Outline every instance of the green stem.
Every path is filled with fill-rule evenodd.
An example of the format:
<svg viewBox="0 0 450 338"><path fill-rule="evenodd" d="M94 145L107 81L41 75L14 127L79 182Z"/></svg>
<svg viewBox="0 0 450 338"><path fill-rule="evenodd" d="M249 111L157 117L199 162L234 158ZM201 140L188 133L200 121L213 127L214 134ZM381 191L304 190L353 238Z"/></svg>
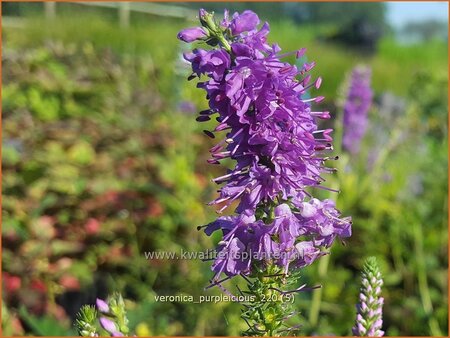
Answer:
<svg viewBox="0 0 450 338"><path fill-rule="evenodd" d="M413 230L414 234L416 254L418 273L418 277L419 291L423 307L427 316L429 317L428 321L431 333L434 336L442 336L442 333L440 329L439 324L435 317L432 316L433 312L433 307L429 290L426 271L425 260L423 249L423 242L422 240L423 236L422 227L420 223L416 223Z"/></svg>
<svg viewBox="0 0 450 338"><path fill-rule="evenodd" d="M225 38L222 32L221 32L216 36L219 41L222 45L225 50L229 53L231 53L231 47L229 43Z"/></svg>
<svg viewBox="0 0 450 338"><path fill-rule="evenodd" d="M280 336L284 334L287 326L285 322L288 314L292 313L293 307L292 305L294 294L284 294L280 291L284 290L290 284L295 284L299 277L295 275L286 276L282 274L279 267L272 265L257 274L252 281L249 281L247 294L254 298L247 304L245 309L242 314L249 327L243 334L246 336Z"/></svg>
<svg viewBox="0 0 450 338"><path fill-rule="evenodd" d="M321 305L322 299L322 288L314 291L313 295L312 302L309 315L309 320L311 327L315 327L317 325L320 312ZM329 264L330 255L326 255L319 261L318 266L318 272L319 280L323 280L326 276Z"/></svg>
<svg viewBox="0 0 450 338"><path fill-rule="evenodd" d="M343 114L344 116L342 109L340 111L340 117L337 119L335 119L333 146L336 154L340 155L342 152L343 129Z"/></svg>
<svg viewBox="0 0 450 338"><path fill-rule="evenodd" d="M217 26L216 21L215 23L213 14L208 13L203 19L204 24L205 28L207 28L211 37L215 37L221 44L225 50L229 53L231 53L231 47L229 43L226 39L221 28Z"/></svg>
<svg viewBox="0 0 450 338"><path fill-rule="evenodd" d="M428 317L428 324L430 328L431 334L434 336L442 336L442 332L439 326L439 324L435 317L433 317L433 304L431 301L430 291L428 287L427 273L425 265L425 258L423 250L423 244L422 237L423 239L422 225L419 223L415 223L413 230L414 232L414 238L416 250L417 268L417 278L419 285L419 289L420 297L422 301L422 305L425 312Z"/></svg>

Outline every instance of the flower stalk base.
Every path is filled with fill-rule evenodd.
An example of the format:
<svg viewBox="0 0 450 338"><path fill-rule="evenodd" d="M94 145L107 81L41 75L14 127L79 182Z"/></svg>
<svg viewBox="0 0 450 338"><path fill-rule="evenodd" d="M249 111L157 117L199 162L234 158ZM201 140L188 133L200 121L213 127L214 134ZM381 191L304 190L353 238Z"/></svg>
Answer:
<svg viewBox="0 0 450 338"><path fill-rule="evenodd" d="M298 319L298 312L294 310L295 293L303 290L303 288L290 291L283 291L296 284L299 278L299 274L284 275L279 267L273 265L262 271L258 271L252 281L246 277L248 283L247 287L248 291L241 291L241 295L246 295L254 301L245 304L241 316L248 325L248 329L242 333L245 336L277 336L292 335L298 332L300 325L291 325L287 322L294 317Z"/></svg>

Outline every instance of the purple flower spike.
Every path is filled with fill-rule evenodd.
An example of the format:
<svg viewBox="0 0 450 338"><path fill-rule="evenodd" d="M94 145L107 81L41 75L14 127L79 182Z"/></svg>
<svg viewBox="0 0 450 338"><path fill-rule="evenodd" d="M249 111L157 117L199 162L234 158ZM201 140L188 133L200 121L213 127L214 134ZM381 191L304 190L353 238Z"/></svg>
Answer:
<svg viewBox="0 0 450 338"><path fill-rule="evenodd" d="M312 108L311 104L322 102L323 96L309 97L310 91L320 88L321 78L313 79L308 72L315 66L314 62L297 67L283 60L288 56L302 57L306 49L281 54L281 48L276 44L268 45L269 24L265 23L259 28L260 19L253 11L245 11L240 14L236 12L230 20L227 11L219 26L210 14L202 11L199 15L201 24L208 29L210 49L195 49L190 53L185 53L184 58L191 63L193 74L188 78L199 77L197 87L205 90L209 108L199 113L198 122L213 121L213 114L218 123L215 128L203 131L209 137L220 141L210 149L212 158L207 162L217 164L226 159L234 160L234 167L212 181L220 185L218 197L209 204L217 206L219 214L231 205L237 205L235 216L220 217L206 226L205 231L208 235L215 231L222 231L223 237L217 248L218 254L211 268L215 274L213 283L219 281L222 273L229 278L238 275L250 275L255 266L275 265L285 273L309 265L325 253L320 249L330 247L336 238L345 238L351 235L351 218L342 218L331 200L320 201L310 194L311 187L335 191L323 186L323 174L333 172L332 168L325 165L332 147L332 129L318 129L317 120L330 118L330 112Z"/></svg>
<svg viewBox="0 0 450 338"><path fill-rule="evenodd" d="M103 317L102 316L99 320L100 324L104 330L105 330L111 334L119 333L118 332L117 327L115 323L111 320L107 318Z"/></svg>
<svg viewBox="0 0 450 338"><path fill-rule="evenodd" d="M205 38L207 36L203 28L199 27L194 27L192 28L188 28L183 30L178 33L177 38L183 41L188 43Z"/></svg>
<svg viewBox="0 0 450 338"><path fill-rule="evenodd" d="M96 305L99 312L104 313L109 313L109 307L107 303L103 300L98 298L96 300Z"/></svg>
<svg viewBox="0 0 450 338"><path fill-rule="evenodd" d="M345 150L352 154L357 154L359 151L361 141L366 131L367 127L368 119L367 115L372 103L373 93L371 87L371 72L369 68L359 66L355 68L352 73L350 81L350 84L344 106L344 115L343 119L344 133L342 143Z"/></svg>
<svg viewBox="0 0 450 338"><path fill-rule="evenodd" d="M357 336L363 336L380 337L384 335L384 331L381 330L382 326L382 308L384 300L381 296L381 286L383 285L383 281L375 257L369 257L364 264L362 275L362 283L361 292L359 298L360 303L356 305L357 311L356 323L352 330L353 334Z"/></svg>

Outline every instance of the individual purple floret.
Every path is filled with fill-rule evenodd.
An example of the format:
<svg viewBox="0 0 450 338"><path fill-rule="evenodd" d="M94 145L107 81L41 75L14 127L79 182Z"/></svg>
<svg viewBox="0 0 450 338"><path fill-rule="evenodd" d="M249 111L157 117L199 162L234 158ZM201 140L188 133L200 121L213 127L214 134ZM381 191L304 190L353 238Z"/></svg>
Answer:
<svg viewBox="0 0 450 338"><path fill-rule="evenodd" d="M99 320L101 327L108 332L113 335L119 333L119 332L115 323L111 320L105 317L101 317Z"/></svg>
<svg viewBox="0 0 450 338"><path fill-rule="evenodd" d="M381 296L381 289L383 282L375 257L369 257L364 264L362 275L362 285L359 297L359 302L356 307L357 311L356 323L352 330L353 334L357 336L363 336L380 337L384 335L384 331L381 330L382 326L382 308L384 300Z"/></svg>
<svg viewBox="0 0 450 338"><path fill-rule="evenodd" d="M105 301L99 298L96 299L96 306L98 311L101 315L99 319L100 326L109 333L112 337L120 337L125 335L129 333L128 322L126 315L125 305L122 296L118 293L114 293Z"/></svg>
<svg viewBox="0 0 450 338"><path fill-rule="evenodd" d="M318 129L317 119L330 119L330 112L313 110L312 104L322 102L323 96L308 98L310 89L321 87L321 78L312 81L309 71L314 67L314 63L306 63L298 67L282 60L289 56L300 58L304 55L305 49L283 54L277 44L267 44L269 26L266 22L258 29L260 21L257 15L251 11L236 13L230 18L227 11L220 24L215 22L212 14L200 9L199 16L200 22L208 32L208 44L214 48L197 48L183 56L191 64L193 72L189 79L200 78L197 87L205 90L209 108L200 112L197 122L206 122L214 118L218 123L213 130L203 130L207 136L214 138L221 132L225 132L225 137L210 149L211 157L208 162L212 164L218 164L225 159L232 159L235 165L225 175L215 178L214 182L223 186L218 190L219 196L209 204L218 205L219 214L233 203L237 202L236 215L220 218L206 226L206 234L222 229L223 238L218 247L219 254L213 265L216 282L222 273L230 277L240 274L250 274L255 263L277 264L287 274L289 269L297 269L309 264L325 253L321 250L330 246L336 237L348 237L351 233L351 222L349 218L341 219L331 200L318 201L308 191L312 187L332 190L323 186L323 174L335 171L324 164L328 159L335 159L328 154L332 149L331 129Z"/></svg>
<svg viewBox="0 0 450 338"><path fill-rule="evenodd" d="M96 300L96 306L99 312L104 313L109 313L109 307L107 303L103 300L98 298Z"/></svg>
<svg viewBox="0 0 450 338"><path fill-rule="evenodd" d="M349 87L343 109L343 123L344 131L342 143L344 149L353 155L359 153L361 141L366 132L368 120L368 112L371 106L373 94L371 87L371 70L366 67L358 66L352 72Z"/></svg>
<svg viewBox="0 0 450 338"><path fill-rule="evenodd" d="M242 14L235 13L231 22L229 26L232 35L237 35L246 32L254 30L260 22L258 16L253 12L249 10L245 10Z"/></svg>

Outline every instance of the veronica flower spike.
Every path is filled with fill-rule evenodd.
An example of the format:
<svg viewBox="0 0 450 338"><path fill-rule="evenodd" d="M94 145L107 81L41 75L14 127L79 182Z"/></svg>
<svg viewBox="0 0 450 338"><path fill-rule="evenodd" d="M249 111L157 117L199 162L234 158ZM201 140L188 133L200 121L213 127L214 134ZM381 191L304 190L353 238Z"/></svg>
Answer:
<svg viewBox="0 0 450 338"><path fill-rule="evenodd" d="M383 282L375 257L369 257L365 262L362 273L362 284L359 298L359 302L357 306L356 305L357 311L356 323L352 330L353 334L357 336L363 336L380 337L384 335L384 331L381 330L382 326L382 309L384 300L381 296L381 289Z"/></svg>
<svg viewBox="0 0 450 338"><path fill-rule="evenodd" d="M110 336L115 337L121 337L129 334L128 321L126 314L125 305L122 296L118 293L113 293L106 301L98 298L96 300L96 307L86 305L81 308L77 316L76 326L80 336L92 337L96 337L100 335L105 336L105 333ZM96 329L100 327L105 331L99 333Z"/></svg>
<svg viewBox="0 0 450 338"><path fill-rule="evenodd" d="M279 335L293 332L292 328L286 329L285 322L291 315L283 295L290 294L285 288L289 285L294 285L293 293L308 290L295 285L300 270L325 254L336 238L345 238L351 236L351 218L341 217L332 200L319 200L310 194L311 187L333 191L325 185L324 175L335 171L324 163L334 157L329 155L333 148L331 129L319 129L317 120L330 118L330 113L311 107L323 100L323 96L311 97L309 92L320 88L322 78L313 79L309 73L316 63L305 63L298 67L283 60L290 55L300 58L306 53L304 48L283 54L278 44L269 44L267 38L270 30L267 22L262 24L257 14L249 10L231 15L226 10L222 21L216 21L213 14L200 9L199 20L205 35L200 34L197 39L198 47L184 54L184 59L191 64L192 72L188 79L198 78L197 87L205 91L209 107L200 112L197 121L202 122L215 118L217 125L211 130L203 130L208 137L220 140L210 150L209 164L219 164L225 159L231 159L234 164L225 174L212 180L220 186L217 198L210 203L220 213L236 202L235 215L220 217L203 227L207 236L218 230L223 234L217 246L219 254L211 266L214 273L211 283L224 289L222 282L240 275L249 282L249 292L254 294L258 301L249 305L243 316L249 326L246 335ZM280 296L262 303L262 292ZM177 36L184 41L185 30Z"/></svg>

